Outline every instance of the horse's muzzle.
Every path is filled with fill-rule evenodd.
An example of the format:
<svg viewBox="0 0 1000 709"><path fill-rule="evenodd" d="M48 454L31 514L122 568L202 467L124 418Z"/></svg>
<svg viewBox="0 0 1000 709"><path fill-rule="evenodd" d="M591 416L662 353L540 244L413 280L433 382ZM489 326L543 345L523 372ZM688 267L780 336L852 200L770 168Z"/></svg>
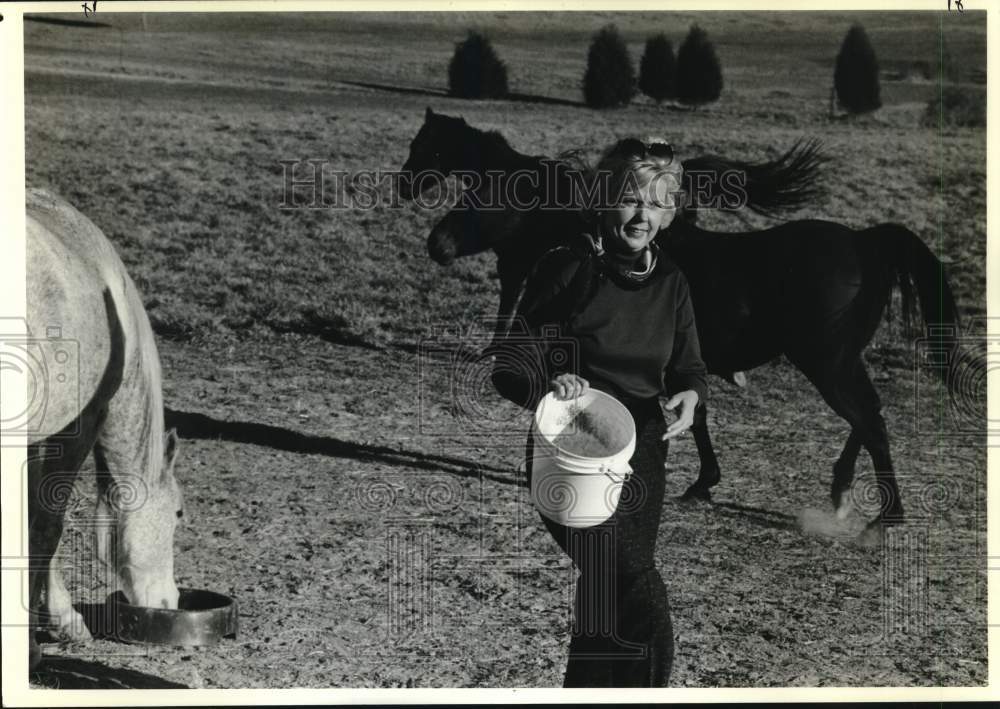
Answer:
<svg viewBox="0 0 1000 709"><path fill-rule="evenodd" d="M431 259L442 266L448 266L454 261L457 255L457 247L450 233L444 230L434 229L428 237L427 245L428 253Z"/></svg>
<svg viewBox="0 0 1000 709"><path fill-rule="evenodd" d="M142 607L175 609L178 607L179 591L172 577L163 577L160 573L156 576L139 583L134 583L132 579L127 577L123 578L122 589L131 604Z"/></svg>

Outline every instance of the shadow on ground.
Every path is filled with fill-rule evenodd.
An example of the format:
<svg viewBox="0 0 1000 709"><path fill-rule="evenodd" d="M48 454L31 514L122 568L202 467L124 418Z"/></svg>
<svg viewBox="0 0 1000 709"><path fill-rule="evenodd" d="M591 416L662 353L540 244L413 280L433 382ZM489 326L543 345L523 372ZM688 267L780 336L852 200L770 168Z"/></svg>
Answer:
<svg viewBox="0 0 1000 709"><path fill-rule="evenodd" d="M389 84L344 80L338 83L364 88L410 95L421 95L446 98L450 97L447 91L436 89L401 86ZM552 105L559 105L577 107L585 106L582 102L546 96L521 93L508 93L504 99L494 99L519 102Z"/></svg>
<svg viewBox="0 0 1000 709"><path fill-rule="evenodd" d="M680 496L675 499L680 505L707 505L713 510L725 516L740 518L748 522L762 526L778 529L801 530L797 517L783 512L729 502L720 502L713 500L700 500Z"/></svg>
<svg viewBox="0 0 1000 709"><path fill-rule="evenodd" d="M53 657L43 656L42 662L36 670L30 673L29 680L32 687L55 689L188 689L187 685L174 682L128 669L113 667L97 662L69 657Z"/></svg>
<svg viewBox="0 0 1000 709"><path fill-rule="evenodd" d="M445 472L465 477L482 477L504 484L519 484L513 471L451 456L437 455L341 440L328 437L310 435L271 425L240 421L224 421L199 413L176 411L165 407L165 425L176 429L181 438L196 439L217 439L263 446L296 453L315 454L428 470Z"/></svg>
<svg viewBox="0 0 1000 709"><path fill-rule="evenodd" d="M738 517L755 524L769 527L796 531L800 529L797 518L786 513L729 502L711 502L712 506L724 515Z"/></svg>
<svg viewBox="0 0 1000 709"><path fill-rule="evenodd" d="M24 15L24 22L34 22L38 23L65 26L85 28L104 28L113 27L110 24L96 21L68 19L61 17L49 17L42 15Z"/></svg>

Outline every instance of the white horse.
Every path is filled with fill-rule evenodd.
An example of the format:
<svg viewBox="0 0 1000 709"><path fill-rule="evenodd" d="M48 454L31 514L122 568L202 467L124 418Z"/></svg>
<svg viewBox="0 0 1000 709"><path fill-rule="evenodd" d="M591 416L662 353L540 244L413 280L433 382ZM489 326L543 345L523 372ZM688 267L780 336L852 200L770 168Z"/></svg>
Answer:
<svg viewBox="0 0 1000 709"><path fill-rule="evenodd" d="M42 626L64 639L89 640L91 635L76 611L53 558L61 536L68 493L86 456L93 450L97 470L98 498L96 521L98 551L131 603L143 606L177 608L178 594L173 572L173 536L182 511L180 491L173 473L178 441L175 430L164 434L160 363L152 330L137 289L109 241L90 220L57 196L43 190L27 190L27 317L29 333L37 342L54 335L72 347L42 349L41 356L52 356L45 369L47 374L29 385L29 405L38 413L28 440L29 552L33 562L30 577L32 628ZM32 631L30 653L32 668L41 657ZM78 353L78 363L66 356L69 349Z"/></svg>

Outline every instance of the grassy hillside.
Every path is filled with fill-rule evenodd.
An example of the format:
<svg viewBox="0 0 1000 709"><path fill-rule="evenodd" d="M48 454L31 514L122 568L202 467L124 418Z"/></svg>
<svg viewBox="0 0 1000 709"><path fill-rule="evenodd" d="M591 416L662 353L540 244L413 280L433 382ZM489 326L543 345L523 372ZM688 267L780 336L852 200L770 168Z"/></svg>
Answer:
<svg viewBox="0 0 1000 709"><path fill-rule="evenodd" d="M882 80L883 109L852 121L828 116L834 57L851 22L863 22L884 68L899 75L937 61L944 40L964 91L984 91L985 13L434 13L255 15L116 15L101 8L102 28L25 23L27 183L50 185L88 215L113 241L139 286L160 341L166 403L185 440L178 468L190 521L177 535L177 581L230 593L241 600L241 637L216 649L131 654L106 641L92 648L98 666L122 667L191 686L557 686L561 683L573 571L544 531L519 482L526 418L492 394L483 370L457 371L449 360L418 357L418 344L444 329L461 333L495 310L499 289L491 254L439 268L426 256L425 237L442 213L416 208L281 210L284 160L327 159L331 170L399 169L428 106L503 133L520 152L553 154L573 147L596 151L626 133L666 135L684 157L708 151L751 161L777 156L799 138L820 137L831 160L824 170L825 195L796 214L863 226L895 220L919 233L944 262L964 316L985 317L986 141L984 128L926 128L921 121L927 101L943 90L938 79ZM673 501L694 478L699 461L689 437L672 446L658 560L666 571L678 641L674 686L976 685L986 682L985 587L985 445L981 430L957 418L940 383L912 372L913 348L884 327L868 357L882 397L905 502L927 528L926 613L917 631L882 633L898 599L881 552L802 534L797 513L827 505L830 468L848 432L799 373L779 361L750 373L750 387L737 391L713 379L710 418L724 473L714 506L687 508ZM578 105L586 52L593 31L616 22L637 61L647 36L663 30L677 47L695 21L716 43L726 83L719 103L694 111L675 110L640 99L626 109L600 113ZM461 101L445 97L447 60L470 26L486 31L509 68L514 101ZM411 579L387 553L387 541L416 519L429 532L427 568ZM701 220L711 228L750 229L773 223L756 215L705 214ZM413 602L401 622L391 601L433 589L433 610ZM70 516L84 528L93 491L85 480ZM860 507L873 488L870 462L861 457L857 497ZM37 681L71 686L81 675L53 672ZM105 589L78 580L73 590L100 599ZM50 648L49 654L86 655L82 647Z"/></svg>
<svg viewBox="0 0 1000 709"><path fill-rule="evenodd" d="M442 273L423 258L421 240L437 215L404 210L281 212L282 160L325 159L333 170L392 169L401 166L426 106L465 116L473 126L501 130L520 151L549 154L575 147L598 149L623 133L667 134L686 155L706 150L751 159L771 157L800 137L822 137L833 160L828 172L829 197L802 212L858 225L898 219L916 230L953 264L961 303L972 312L983 313L984 199L984 132L975 130L932 131L918 126L926 100L941 88L933 82L883 82L885 108L874 117L832 122L827 116L832 63L849 17L795 13L622 15L604 14L398 15L206 16L149 15L101 17L114 27L91 29L26 23L29 181L47 182L72 197L122 244L129 264L144 280L163 334L198 330L210 321L235 331L256 322L280 327L301 325L309 312L369 339L404 337L434 318L447 320L489 310L496 292L487 259L474 260ZM678 43L694 18L706 28L717 44L727 88L718 104L696 113L669 111L641 101L623 111L596 112L576 106L529 102L466 102L438 96L453 43L472 24L487 30L512 71L512 90L539 97L578 101L586 47L594 27L616 20L632 43L636 60L648 28L667 29ZM942 25L949 50L970 71L984 66L984 24L976 15L914 13L898 16L861 14L883 62L933 61ZM273 273L281 286L260 291L247 286ZM181 252L191 256L183 274L168 267ZM728 226L765 224L751 217L739 217ZM726 217L712 215L706 223L723 226ZM401 284L394 274L402 268L409 275Z"/></svg>

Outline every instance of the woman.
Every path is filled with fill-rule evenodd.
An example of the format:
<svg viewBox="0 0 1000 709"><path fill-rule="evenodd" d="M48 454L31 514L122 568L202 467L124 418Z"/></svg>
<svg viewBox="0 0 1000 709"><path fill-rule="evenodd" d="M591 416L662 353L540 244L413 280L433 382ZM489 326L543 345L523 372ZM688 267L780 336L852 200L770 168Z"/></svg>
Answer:
<svg viewBox="0 0 1000 709"><path fill-rule="evenodd" d="M687 283L680 271L657 249L653 238L672 221L682 171L669 146L660 141L644 142L631 138L620 141L605 153L595 170L597 207L586 210L590 234L581 234L580 247L555 249L544 256L528 281L518 312L529 337L509 340L500 346L492 378L499 393L532 411L547 391L564 400L580 396L591 386L610 394L627 406L636 423L637 445L630 464L635 472L623 487L620 506L609 520L592 528L567 528L543 516L546 527L580 571L574 608L574 625L564 686L667 686L673 657L673 636L666 588L655 566L655 547L665 484L665 461L670 439L691 427L696 405L707 395L706 370L701 358ZM662 407L676 412L677 419L667 426ZM526 466L530 485L532 449L529 435Z"/></svg>

